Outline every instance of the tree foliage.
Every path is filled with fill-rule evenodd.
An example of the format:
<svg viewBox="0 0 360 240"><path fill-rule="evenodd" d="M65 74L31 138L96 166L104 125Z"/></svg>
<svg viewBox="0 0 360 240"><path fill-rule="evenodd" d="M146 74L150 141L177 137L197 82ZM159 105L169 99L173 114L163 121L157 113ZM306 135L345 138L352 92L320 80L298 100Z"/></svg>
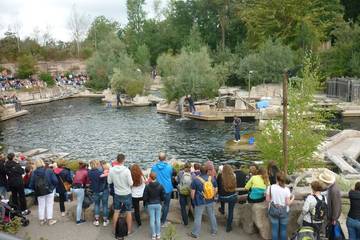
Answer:
<svg viewBox="0 0 360 240"><path fill-rule="evenodd" d="M290 68L294 66L295 55L293 51L287 46L283 45L278 41L269 40L260 46L259 50L244 57L240 62L238 68L237 73L240 78L248 80L250 71L251 73L251 85L257 85L265 82L268 83L276 83L281 81L282 79L283 72L285 68Z"/></svg>
<svg viewBox="0 0 360 240"><path fill-rule="evenodd" d="M36 65L37 63L35 59L34 59L32 55L22 55L18 60L17 73L17 77L21 78L19 79L24 79L36 73L37 69Z"/></svg>
<svg viewBox="0 0 360 240"><path fill-rule="evenodd" d="M55 84L55 82L53 78L50 73L46 72L42 72L41 74L40 72L39 78L47 84L47 86L54 86Z"/></svg>
<svg viewBox="0 0 360 240"><path fill-rule="evenodd" d="M315 92L320 81L319 64L318 58L308 53L304 60L302 74L303 78L296 81L290 81L289 90L288 117L288 161L289 163L287 171L292 172L297 169L309 167L315 164L313 155L319 145L325 136L325 131L319 130L319 127L324 123L327 116L323 113L314 108L313 104ZM268 161L275 160L282 169L284 166L282 144L282 126L281 121L274 120L268 123L263 131L260 132L257 137L257 146L261 153L262 158Z"/></svg>
<svg viewBox="0 0 360 240"><path fill-rule="evenodd" d="M119 30L119 26L118 22L114 21L111 21L104 16L98 16L92 22L88 32L87 37L85 40L85 44L87 44L91 46L95 49L97 49L98 45L102 42L107 40L108 36L111 34L116 34Z"/></svg>
<svg viewBox="0 0 360 240"><path fill-rule="evenodd" d="M211 98L217 95L217 91L219 87L219 83L217 78L215 69L211 65L211 60L206 47L202 47L198 52L189 52L184 50L177 56L172 56L168 54L160 56L158 62L159 68L163 77L162 79L164 84L164 93L167 100L170 101L178 99L190 93L196 99L200 99Z"/></svg>

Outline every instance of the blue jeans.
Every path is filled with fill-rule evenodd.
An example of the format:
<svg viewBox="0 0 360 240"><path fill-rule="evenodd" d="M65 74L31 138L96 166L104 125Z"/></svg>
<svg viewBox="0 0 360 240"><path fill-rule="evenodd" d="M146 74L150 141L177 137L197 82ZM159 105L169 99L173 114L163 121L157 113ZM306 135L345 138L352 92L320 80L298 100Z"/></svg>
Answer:
<svg viewBox="0 0 360 240"><path fill-rule="evenodd" d="M228 213L227 218L226 229L231 229L233 220L233 215L234 207L237 201L237 195L233 195L229 196L219 196L219 201L221 202L228 203ZM223 210L225 210L224 208Z"/></svg>
<svg viewBox="0 0 360 240"><path fill-rule="evenodd" d="M198 237L200 236L201 228L202 217L204 209L206 209L210 221L211 231L212 235L217 233L217 222L215 217L214 206L214 202L212 202L207 204L195 206L194 215L194 226L192 232L192 234Z"/></svg>
<svg viewBox="0 0 360 240"><path fill-rule="evenodd" d="M189 205L190 201L190 196L186 196L181 194L179 194L179 201L181 209L181 214L183 222L185 226L188 225L188 217L187 206Z"/></svg>
<svg viewBox="0 0 360 240"><path fill-rule="evenodd" d="M0 186L0 197L3 199L7 199L7 191L6 187L2 186Z"/></svg>
<svg viewBox="0 0 360 240"><path fill-rule="evenodd" d="M125 195L119 195L115 194L114 196L114 200L113 207L114 205L114 210L124 210L126 212L131 212L132 210L132 199L131 194Z"/></svg>
<svg viewBox="0 0 360 240"><path fill-rule="evenodd" d="M171 192L169 193L165 193L164 196L164 202L162 207L161 224L164 224L166 221L169 209L169 207L171 199Z"/></svg>
<svg viewBox="0 0 360 240"><path fill-rule="evenodd" d="M269 216L271 224L272 230L272 240L287 240L287 229L288 219L288 215L284 218L276 218Z"/></svg>
<svg viewBox="0 0 360 240"><path fill-rule="evenodd" d="M104 190L103 192L98 193L94 193L94 211L95 219L98 219L100 215L100 203L102 207L102 211L104 220L107 220L108 218L109 213L108 202L109 192L108 190Z"/></svg>
<svg viewBox="0 0 360 240"><path fill-rule="evenodd" d="M240 140L240 129L235 129L235 140L238 141Z"/></svg>
<svg viewBox="0 0 360 240"><path fill-rule="evenodd" d="M360 239L360 221L352 218L348 217L346 223L348 229L349 235L349 239L352 240L352 239L356 240Z"/></svg>
<svg viewBox="0 0 360 240"><path fill-rule="evenodd" d="M158 235L159 237L160 233L160 223L161 205L159 204L149 204L148 206L147 204L148 211L150 218L150 224L151 232L152 236Z"/></svg>
<svg viewBox="0 0 360 240"><path fill-rule="evenodd" d="M81 220L82 210L82 206L84 198L85 192L84 188L76 188L72 189L72 192L75 193L77 201L76 216L76 221L80 221Z"/></svg>

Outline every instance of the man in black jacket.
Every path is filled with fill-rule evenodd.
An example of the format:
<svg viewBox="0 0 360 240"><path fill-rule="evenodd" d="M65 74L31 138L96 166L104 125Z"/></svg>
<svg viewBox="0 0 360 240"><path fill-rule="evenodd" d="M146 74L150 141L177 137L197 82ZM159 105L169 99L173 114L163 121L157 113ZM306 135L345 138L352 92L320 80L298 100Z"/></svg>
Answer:
<svg viewBox="0 0 360 240"><path fill-rule="evenodd" d="M5 158L3 154L1 152L0 157L0 198L2 199L6 199L7 197L7 180L5 168Z"/></svg>
<svg viewBox="0 0 360 240"><path fill-rule="evenodd" d="M25 195L24 188L24 184L22 176L24 174L24 170L20 165L20 164L15 161L15 157L14 153L9 153L7 156L8 160L5 164L5 169L8 181L9 190L11 191L12 195L11 199L13 204L17 207L17 209L22 211L23 214L27 214L30 212L27 208L26 200Z"/></svg>

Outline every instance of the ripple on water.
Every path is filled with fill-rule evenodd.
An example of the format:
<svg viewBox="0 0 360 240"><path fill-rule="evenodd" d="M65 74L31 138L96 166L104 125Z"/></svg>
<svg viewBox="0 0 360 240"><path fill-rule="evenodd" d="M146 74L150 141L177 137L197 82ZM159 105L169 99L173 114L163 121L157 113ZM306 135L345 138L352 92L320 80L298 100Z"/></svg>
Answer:
<svg viewBox="0 0 360 240"><path fill-rule="evenodd" d="M124 152L130 162L139 162L145 166L153 162L157 157L159 151L166 151L169 157L189 161L197 161L201 162L210 159L216 162L229 163L236 161L257 160L256 152L240 152L230 153L224 152L224 143L233 136L231 123L194 121L176 121L175 117L157 114L155 107L126 108L119 110L105 108L99 99L69 99L50 103L26 107L31 113L23 117L0 123L0 143L22 150L33 148L47 148L53 151L69 152L71 157L88 160L93 159L107 160L114 159L118 152ZM254 124L244 123L245 127L253 130Z"/></svg>

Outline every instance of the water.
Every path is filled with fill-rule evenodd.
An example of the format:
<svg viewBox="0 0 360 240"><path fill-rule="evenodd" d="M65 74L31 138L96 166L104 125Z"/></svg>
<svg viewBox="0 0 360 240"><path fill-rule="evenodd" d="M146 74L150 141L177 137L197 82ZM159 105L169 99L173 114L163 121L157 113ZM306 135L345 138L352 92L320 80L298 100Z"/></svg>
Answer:
<svg viewBox="0 0 360 240"><path fill-rule="evenodd" d="M155 107L148 107L126 108L118 110L105 108L99 99L82 99L69 99L45 104L26 107L30 114L19 118L0 123L0 143L9 148L22 151L35 148L47 148L54 152L64 152L71 153L70 158L88 160L92 159L107 160L114 159L119 152L124 152L129 162L140 162L142 166L146 166L155 160L159 151L165 151L169 157L187 161L201 162L210 159L217 163L228 163L238 161L259 160L255 152L224 152L224 146L226 141L233 138L232 123L196 121L192 120L184 121L176 121L177 117L157 114ZM254 129L254 123L244 123L245 128Z"/></svg>

